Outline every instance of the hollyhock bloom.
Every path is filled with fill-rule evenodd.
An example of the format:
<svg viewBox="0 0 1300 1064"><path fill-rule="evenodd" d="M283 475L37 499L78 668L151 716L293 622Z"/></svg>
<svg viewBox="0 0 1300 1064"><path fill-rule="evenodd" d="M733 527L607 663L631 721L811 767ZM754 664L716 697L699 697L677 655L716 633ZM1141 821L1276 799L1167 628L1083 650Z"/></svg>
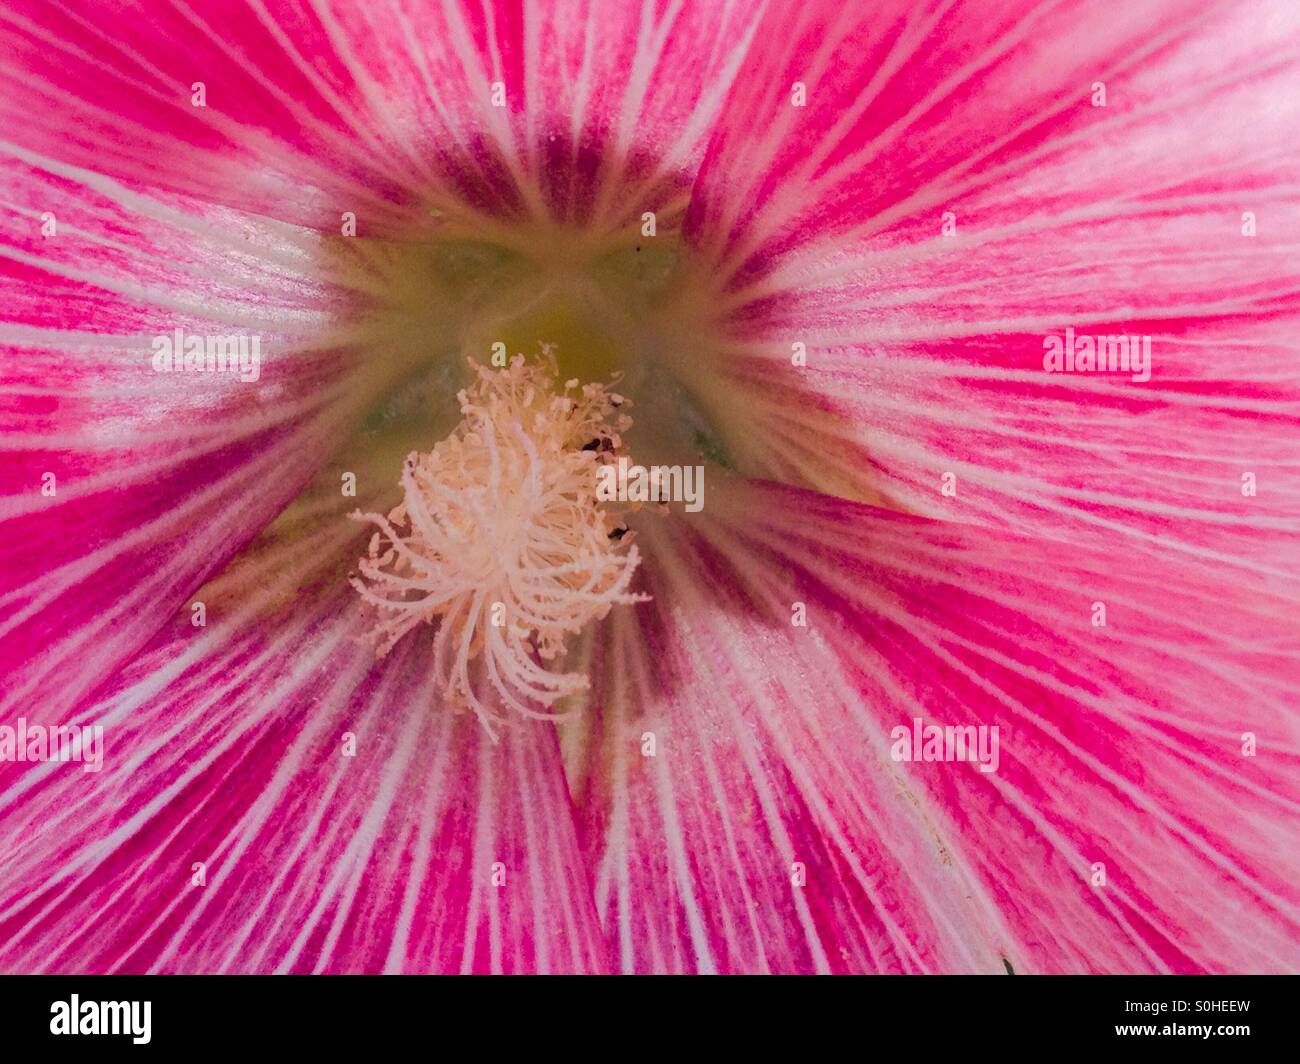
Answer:
<svg viewBox="0 0 1300 1064"><path fill-rule="evenodd" d="M0 15L3 344L0 451L0 970L21 971L1234 972L1300 968L1298 569L1300 9L1288 0L754 2L244 0L215 3L9 0ZM615 505L593 494L593 474L615 458L706 470L703 507ZM52 727L102 728L102 759L68 764L48 749Z"/></svg>

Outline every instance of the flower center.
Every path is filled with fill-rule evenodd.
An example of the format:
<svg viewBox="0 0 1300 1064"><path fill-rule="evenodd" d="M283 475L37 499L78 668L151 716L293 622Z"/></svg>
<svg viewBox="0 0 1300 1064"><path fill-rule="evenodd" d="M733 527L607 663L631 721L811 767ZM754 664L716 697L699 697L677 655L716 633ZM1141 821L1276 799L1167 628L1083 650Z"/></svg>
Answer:
<svg viewBox="0 0 1300 1064"><path fill-rule="evenodd" d="M464 355L486 362L547 343L554 349L560 378L599 381L622 372L624 386L647 416L638 418L633 445L651 461L697 457L702 405L690 397L699 387L686 370L701 360L707 340L700 329L697 287L683 280L679 237L667 228L645 237L640 230L591 232L558 223L518 222L484 232L468 224L440 223L395 239L377 237L335 238L328 248L340 285L359 293L358 305L347 313L350 343L366 351L360 386L365 394L367 450L392 450L386 437L399 429L398 455L447 434L456 417L452 397L465 384ZM420 393L433 401L411 402Z"/></svg>
<svg viewBox="0 0 1300 1064"><path fill-rule="evenodd" d="M640 559L624 524L597 499L598 469L624 455L622 434L631 424L625 398L599 384L557 386L552 355L538 365L517 356L503 370L477 364L474 383L458 395L463 420L453 433L428 452L408 454L401 473L403 501L386 515L356 512L352 516L378 526L351 582L373 612L376 649L381 657L412 629L438 619L433 655L440 684L452 701L473 710L491 733L500 719L483 700L485 682L502 704L527 717L556 717L531 706L547 706L587 686L585 674L551 672L542 664L563 654L568 638L607 614L612 605L643 600L627 590Z"/></svg>
<svg viewBox="0 0 1300 1064"><path fill-rule="evenodd" d="M484 218L467 209L386 232L325 239L321 246L322 276L338 290L352 293L319 345L321 367L337 395L337 451L251 550L308 536L326 515L352 513L376 529L360 561L353 546L324 554L307 580L338 585L347 580L365 603L380 656L404 637L432 639L437 679L451 703L474 710L490 733L507 714L555 718L560 701L588 686L584 674L560 671L573 639L618 604L640 601L629 589L640 559L632 530L618 518L646 502L671 500L689 519L704 503L701 462L729 464L696 386L711 338L699 325L708 302L701 285L684 277L678 236L670 224L647 237L635 226L562 223L507 216ZM641 465L624 479L625 441ZM502 358L545 346L543 359ZM625 396L635 398L637 425L632 425ZM603 385L576 383L614 379L620 394Z"/></svg>

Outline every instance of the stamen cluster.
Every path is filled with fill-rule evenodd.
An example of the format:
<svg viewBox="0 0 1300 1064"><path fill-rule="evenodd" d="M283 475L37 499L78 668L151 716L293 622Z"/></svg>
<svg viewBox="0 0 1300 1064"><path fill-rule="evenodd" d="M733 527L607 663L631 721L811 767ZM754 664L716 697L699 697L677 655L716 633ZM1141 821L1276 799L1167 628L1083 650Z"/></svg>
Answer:
<svg viewBox="0 0 1300 1064"><path fill-rule="evenodd" d="M441 618L434 640L435 670L451 701L474 709L490 733L500 719L480 698L485 681L508 707L527 717L556 717L538 710L588 686L586 675L551 671L543 664L563 654L569 637L605 616L613 605L644 600L628 590L640 557L625 526L596 498L597 468L624 455L622 435L631 424L627 400L603 385L570 380L557 389L554 361L530 364L519 354L503 369L473 364L477 380L458 395L463 420L454 433L427 453L410 453L400 476L405 499L386 516L357 512L351 516L378 526L351 584L374 610L376 651L382 657L413 627Z"/></svg>

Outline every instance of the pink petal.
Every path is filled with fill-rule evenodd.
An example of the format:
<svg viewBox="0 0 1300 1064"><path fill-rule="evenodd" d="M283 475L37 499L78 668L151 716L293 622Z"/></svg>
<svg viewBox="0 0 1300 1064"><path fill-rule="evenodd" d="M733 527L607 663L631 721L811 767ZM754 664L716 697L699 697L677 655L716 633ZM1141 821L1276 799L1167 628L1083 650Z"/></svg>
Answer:
<svg viewBox="0 0 1300 1064"><path fill-rule="evenodd" d="M1294 743L1300 674L1294 588L1267 595L1119 551L1089 551L899 515L787 489L715 487L698 564L657 582L650 652L639 658L626 635L608 648L626 678L601 691L601 743L616 767L589 785L598 907L626 969L1000 971L1004 959L1019 972L1199 972L1294 971L1300 937L1300 754ZM932 724L999 727L1001 763L990 774L967 762L894 762L891 730L916 718ZM648 555L663 559L663 540L686 535L673 524L643 539ZM806 863L808 886L792 889L787 873L794 860ZM660 736L656 758L641 756L642 733ZM808 628L790 624L795 601L807 603ZM1108 605L1107 625L1094 628L1095 602ZM1095 864L1105 864L1106 885L1092 885ZM1256 737L1257 755L1243 755L1246 732ZM651 682L650 660L666 665Z"/></svg>
<svg viewBox="0 0 1300 1064"><path fill-rule="evenodd" d="M785 8L772 11L725 113L696 187L690 223L699 252L715 260L727 289L717 302L722 350L700 387L715 388L725 441L744 471L880 501L899 509L1083 542L1116 535L1130 548L1268 576L1296 572L1299 492L1293 471L1300 383L1296 373L1300 294L1292 266L1300 214L1294 194L1300 109L1299 10L1291 3L1216 5L1159 2L1128 5L1103 17L1087 3L968 5L924 11L913 4L808 4L777 34ZM1069 327L1086 334L1151 336L1151 377L1043 372L1044 339ZM807 108L792 107L789 86L798 78L809 86ZM808 345L807 369L790 365L794 342ZM1092 106L1093 82L1106 84L1107 106ZM1246 211L1256 215L1257 236L1242 235ZM955 476L956 497L941 495L945 472ZM1247 472L1257 481L1258 495L1242 496ZM944 212L952 212L956 235L943 236Z"/></svg>
<svg viewBox="0 0 1300 1064"><path fill-rule="evenodd" d="M214 590L209 628L195 631L183 615L109 689L72 719L104 727L103 771L87 773L77 764L1 764L0 969L8 971L173 972L586 971L602 967L602 946L577 843L554 728L528 723L491 744L473 714L452 712L433 688L427 641L411 639L378 666L362 642L355 595L344 586L316 600L292 597L318 559L342 548L334 528L299 548L245 556ZM205 864L205 885L194 885L195 862ZM355 758L343 754L348 732L355 736Z"/></svg>
<svg viewBox="0 0 1300 1064"><path fill-rule="evenodd" d="M665 201L676 171L694 164L750 43L761 9L756 6L640 5L558 0L524 4L462 0L439 4L401 2L383 7L337 2L306 5L279 0L195 6L147 3L106 23L99 5L83 0L53 11L47 4L17 0L3 18L6 92L0 99L0 119L24 147L97 169L132 183L155 185L286 220L334 230L342 210L356 211L360 233L409 228L413 207L450 198L496 213L550 208L560 215L602 213L617 222ZM207 106L193 106L193 84L203 81ZM503 107L492 102L496 85L503 86Z"/></svg>
<svg viewBox="0 0 1300 1064"><path fill-rule="evenodd" d="M412 165L393 144L393 130L367 127L352 106L363 93L340 53L320 47L329 39L326 21L298 5L225 3L203 5L140 3L107 20L100 6L78 1L60 8L21 1L8 7L3 22L5 65L4 125L24 147L140 185L157 186L295 221L337 219L341 198L354 210L384 211L398 186L388 176ZM193 105L195 83L203 82L206 106Z"/></svg>
<svg viewBox="0 0 1300 1064"><path fill-rule="evenodd" d="M832 617L818 618L819 633L790 628L790 601L768 601L771 587L744 581L780 579L769 554L727 561L737 542L711 543L676 517L638 522L654 601L613 615L597 642L597 687L577 735L570 736L575 783L608 951L624 972L847 972L1002 971L1001 957L1012 951L994 898L980 890L968 866L951 858L957 840L941 838L932 811L901 785L877 739L874 708L860 706L858 680L824 641L838 639ZM748 490L742 504L763 506L768 500ZM711 509L720 505L721 488L713 481ZM711 522L722 540L731 528Z"/></svg>
<svg viewBox="0 0 1300 1064"><path fill-rule="evenodd" d="M0 625L6 706L23 710L37 702L56 720L131 654L300 490L323 457L345 414L347 361L300 347L306 337L317 338L333 314L334 289L316 278L304 234L188 202L179 205L135 194L115 183L14 149L0 164L6 195L6 238L0 245L0 296L12 310L0 336L5 352L0 378ZM264 346L260 380L243 384L234 375L155 373L150 339L178 327L192 334L258 333ZM42 212L55 215L56 236L41 237Z"/></svg>

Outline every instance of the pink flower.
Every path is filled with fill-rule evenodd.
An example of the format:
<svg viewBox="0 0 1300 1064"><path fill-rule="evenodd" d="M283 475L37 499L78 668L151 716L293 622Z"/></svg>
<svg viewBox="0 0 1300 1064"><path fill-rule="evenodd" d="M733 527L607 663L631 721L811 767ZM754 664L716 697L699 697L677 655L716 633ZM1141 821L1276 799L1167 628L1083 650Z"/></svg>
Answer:
<svg viewBox="0 0 1300 1064"><path fill-rule="evenodd" d="M0 12L3 364L0 408L0 969L10 971L1294 972L1300 929L1298 232L1300 7L1277 2L1017 0L632 4L572 1L138 3L134 10L13 0ZM562 379L617 386L630 402L632 459L706 470L702 506L604 510L582 479L621 452L620 408L592 392L592 447L564 429L565 406L470 394L466 362L549 344ZM185 372L186 336L243 355L224 372Z"/></svg>

